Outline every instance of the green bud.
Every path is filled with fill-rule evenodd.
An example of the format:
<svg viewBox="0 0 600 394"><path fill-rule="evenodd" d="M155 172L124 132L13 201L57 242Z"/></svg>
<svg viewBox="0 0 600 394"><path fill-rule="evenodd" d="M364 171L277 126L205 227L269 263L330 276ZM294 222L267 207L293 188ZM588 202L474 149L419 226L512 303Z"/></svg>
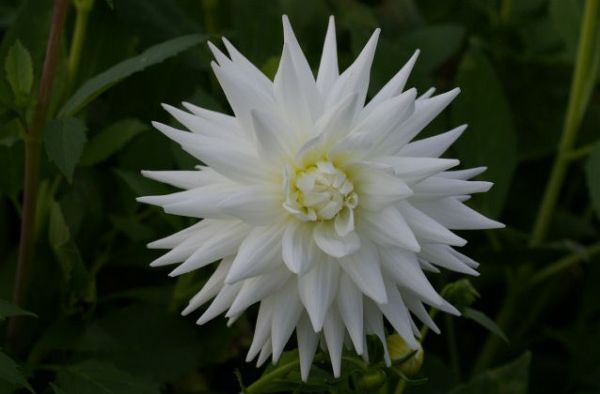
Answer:
<svg viewBox="0 0 600 394"><path fill-rule="evenodd" d="M357 382L357 386L360 391L369 392L376 391L383 386L386 380L386 375L384 371L380 370L373 370L375 371L370 371L361 377Z"/></svg>
<svg viewBox="0 0 600 394"><path fill-rule="evenodd" d="M462 279L446 285L442 291L442 296L449 302L460 309L472 305L480 295L468 279Z"/></svg>
<svg viewBox="0 0 600 394"><path fill-rule="evenodd" d="M417 350L410 348L398 333L395 333L387 337L387 345L391 360L394 368L408 377L415 376L419 371L423 363L424 357L424 351L419 341Z"/></svg>

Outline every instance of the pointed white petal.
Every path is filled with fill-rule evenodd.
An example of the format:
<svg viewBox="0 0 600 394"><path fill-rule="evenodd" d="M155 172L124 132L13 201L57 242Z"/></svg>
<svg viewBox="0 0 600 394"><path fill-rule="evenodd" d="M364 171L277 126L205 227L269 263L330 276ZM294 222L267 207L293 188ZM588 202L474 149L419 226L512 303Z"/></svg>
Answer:
<svg viewBox="0 0 600 394"><path fill-rule="evenodd" d="M280 293L276 296L276 301L273 307L273 312L271 330L272 347L273 357L273 362L277 362L282 352L284 347L294 330L302 312L302 305L299 298L296 286L290 285L283 288Z"/></svg>
<svg viewBox="0 0 600 394"><path fill-rule="evenodd" d="M342 268L354 282L359 289L367 296L379 303L383 303L387 302L387 297L381 271L378 250L369 242L363 242L359 250L355 253L340 259L340 265Z"/></svg>
<svg viewBox="0 0 600 394"><path fill-rule="evenodd" d="M412 142L404 146L398 153L400 156L419 157L439 157L459 138L467 127L467 125L462 125L446 132L427 138Z"/></svg>
<svg viewBox="0 0 600 394"><path fill-rule="evenodd" d="M417 182L436 174L443 174L442 172L459 164L459 161L455 159L446 159L419 157L417 157L383 156L385 157L378 158L376 162L389 165L394 170L394 174L398 176L406 182Z"/></svg>
<svg viewBox="0 0 600 394"><path fill-rule="evenodd" d="M335 378L339 378L341 371L341 359L345 332L343 323L336 309L332 307L332 311L327 316L324 327L324 334L331 362L334 375Z"/></svg>
<svg viewBox="0 0 600 394"><path fill-rule="evenodd" d="M283 214L281 207L281 192L273 190L269 190L264 186L258 185L256 186L248 186L241 188L232 193L218 203L219 212L239 219L243 221L257 226L266 225L279 221Z"/></svg>
<svg viewBox="0 0 600 394"><path fill-rule="evenodd" d="M241 289L232 304L225 317L230 317L238 315L245 311L251 305L275 293L285 285L292 274L284 266L272 272L245 280Z"/></svg>
<svg viewBox="0 0 600 394"><path fill-rule="evenodd" d="M380 245L385 245L396 246L414 252L419 252L421 248L415 235L403 216L395 207L391 206L377 212L364 213L360 228L371 240Z"/></svg>
<svg viewBox="0 0 600 394"><path fill-rule="evenodd" d="M370 101L364 110L365 114L370 113L376 106L382 102L398 95L403 91L409 76L419 55L420 51L416 50L415 52L407 62L396 74Z"/></svg>
<svg viewBox="0 0 600 394"><path fill-rule="evenodd" d="M306 274L298 278L298 287L300 298L312 323L315 332L319 332L323 325L326 316L335 297L337 291L339 276L339 271L338 262L329 259L317 262L313 268Z"/></svg>
<svg viewBox="0 0 600 394"><path fill-rule="evenodd" d="M197 325L201 325L211 320L228 309L235 298L240 289L241 289L242 283L234 283L236 284L229 285L225 284L219 292L211 304L204 313L197 321Z"/></svg>
<svg viewBox="0 0 600 394"><path fill-rule="evenodd" d="M224 284L224 280L233 260L233 255L222 260L215 271L203 287L189 302L187 307L180 313L185 316L191 313L216 295L220 291Z"/></svg>
<svg viewBox="0 0 600 394"><path fill-rule="evenodd" d="M482 167L478 167L462 170L450 171L446 171L441 173L436 176L443 177L453 179L468 180L477 176L481 174L487 170L487 167L483 166Z"/></svg>
<svg viewBox="0 0 600 394"><path fill-rule="evenodd" d="M402 297L410 311L435 333L439 335L440 330L431 317L428 312L423 305L418 296L413 295L409 292L402 292Z"/></svg>
<svg viewBox="0 0 600 394"><path fill-rule="evenodd" d="M346 327L356 351L359 355L363 353L364 332L363 329L363 297L361 292L356 286L350 277L343 273L340 277L339 287L337 295L336 304L342 319Z"/></svg>
<svg viewBox="0 0 600 394"><path fill-rule="evenodd" d="M386 284L386 291L388 295L388 303L378 305L384 315L391 324L394 329L405 341L409 348L415 350L418 346L417 342L414 337L411 325L411 319L408 311L396 286L388 282Z"/></svg>
<svg viewBox="0 0 600 394"><path fill-rule="evenodd" d="M272 341L270 337L265 343L261 349L257 362L257 368L261 367L268 359L272 352Z"/></svg>
<svg viewBox="0 0 600 394"><path fill-rule="evenodd" d="M279 160L285 155L291 155L282 140L285 135L285 129L286 127L278 118L266 113L253 110L252 109L251 114L252 121L257 143L257 152L260 157L264 157L273 160Z"/></svg>
<svg viewBox="0 0 600 394"><path fill-rule="evenodd" d="M374 334L379 338L384 350L384 359L387 366L391 366L391 360L389 355L383 322L383 316L378 306L368 299L364 299L364 304L365 328L367 334ZM367 356L367 347L365 344L364 349L366 358Z"/></svg>
<svg viewBox="0 0 600 394"><path fill-rule="evenodd" d="M173 271L169 275L173 277L196 270L209 264L226 256L232 255L236 253L241 242L248 234L250 230L248 226L240 222L231 222L228 227L223 227L221 231L216 232L200 246L195 252Z"/></svg>
<svg viewBox="0 0 600 394"><path fill-rule="evenodd" d="M175 233L158 240L148 243L147 246L150 249L172 249L184 241L203 229L209 226L213 221L212 219L208 219L197 222L193 225Z"/></svg>
<svg viewBox="0 0 600 394"><path fill-rule="evenodd" d="M412 187L416 197L419 198L433 198L457 195L470 195L468 194L487 192L493 185L493 183L484 181L468 181L457 179L451 179L443 177L433 176L420 182Z"/></svg>
<svg viewBox="0 0 600 394"><path fill-rule="evenodd" d="M351 232L344 237L340 237L335 230L334 224L327 222L320 222L314 227L313 238L318 247L324 252L330 256L339 258L353 253L360 248L361 242L356 232Z"/></svg>
<svg viewBox="0 0 600 394"><path fill-rule="evenodd" d="M458 236L420 210L414 207L408 202L403 201L398 204L398 208L420 243L442 243L455 246L464 246L467 242L466 240Z"/></svg>
<svg viewBox="0 0 600 394"><path fill-rule="evenodd" d="M260 227L254 228L242 242L239 248L238 252L226 279L226 283L234 283L257 275L280 261L281 251L281 236L283 228L278 225L267 227Z"/></svg>
<svg viewBox="0 0 600 394"><path fill-rule="evenodd" d="M462 203L453 198L443 198L430 201L410 201L414 206L424 212L438 222L449 229L454 230L471 230L484 229L505 228L504 224L498 222L488 218Z"/></svg>
<svg viewBox="0 0 600 394"><path fill-rule="evenodd" d="M389 205L406 198L410 197L413 193L405 182L388 171L379 169L371 168L365 165L354 165L350 170L353 175L353 180L360 197L359 205L363 208L369 210L378 211Z"/></svg>
<svg viewBox="0 0 600 394"><path fill-rule="evenodd" d="M299 354L301 375L302 381L306 382L309 374L314 356L317 348L319 336L314 332L310 322L306 314L303 314L298 323L296 328L298 348Z"/></svg>
<svg viewBox="0 0 600 394"><path fill-rule="evenodd" d="M202 170L184 171L141 171L142 175L148 178L183 189L191 189L217 183L226 183L227 179L210 168L203 168Z"/></svg>
<svg viewBox="0 0 600 394"><path fill-rule="evenodd" d="M319 91L324 98L333 86L339 74L338 66L336 37L335 26L335 21L333 16L330 16L322 53L316 84Z"/></svg>
<svg viewBox="0 0 600 394"><path fill-rule="evenodd" d="M453 248L449 247L451 246L436 244L424 244L419 256L433 264L454 271L475 276L479 276L479 273L449 251Z"/></svg>
<svg viewBox="0 0 600 394"><path fill-rule="evenodd" d="M249 362L257 356L267 341L270 340L271 331L271 321L274 302L275 304L275 297L271 297L261 301L256 321L256 326L252 342L246 358L246 362Z"/></svg>
<svg viewBox="0 0 600 394"><path fill-rule="evenodd" d="M344 237L353 232L355 227L354 216L354 210L350 208L346 207L339 212L335 218L334 223L335 231L340 237Z"/></svg>
<svg viewBox="0 0 600 394"><path fill-rule="evenodd" d="M312 225L294 220L287 225L282 237L282 257L289 270L297 274L301 275L307 272L312 267L314 262L321 259L320 255L321 253L313 239L312 232Z"/></svg>

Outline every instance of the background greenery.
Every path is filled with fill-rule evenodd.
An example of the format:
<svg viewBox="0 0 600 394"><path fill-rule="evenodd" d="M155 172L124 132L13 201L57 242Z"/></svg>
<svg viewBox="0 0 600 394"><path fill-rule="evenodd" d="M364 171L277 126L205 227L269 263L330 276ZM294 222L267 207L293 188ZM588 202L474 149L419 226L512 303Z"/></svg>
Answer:
<svg viewBox="0 0 600 394"><path fill-rule="evenodd" d="M22 314L17 336L0 351L0 392L79 393L229 393L241 390L234 370L247 385L260 377L262 371L243 361L253 330L252 312L227 329L222 318L200 328L177 313L208 276L207 270L170 280L164 270L147 267L157 254L145 248L145 243L189 225L189 221L134 202L136 196L167 192L167 188L143 179L138 170L191 168L196 162L148 125L151 120L171 122L158 104L186 101L224 111L230 110L209 69L210 58L204 40L228 36L246 56L273 76L282 46L281 13L288 14L312 65L316 67L329 15L336 15L341 66L348 65L377 26L383 28L369 88L374 92L420 47L421 55L409 82L422 91L433 85L441 91L460 85L463 94L424 133L436 133L466 122L471 126L448 155L460 158L465 166L487 165L483 178L496 182L493 190L472 204L509 225L506 230L468 234L467 253L481 262L481 276L471 280L482 298L462 301L493 317L509 339L508 345L473 321L487 323L479 314L469 319L437 316L443 335L426 337L424 366L416 378L428 377L426 384L406 386L405 393L600 393L600 272L598 239L600 228L600 144L600 96L595 88L600 50L598 31L592 31L589 51L577 57L584 5L582 0L203 0L97 0L90 11L85 37L75 16L85 19L90 0L77 0L70 4L60 46L57 72L51 95L48 120L43 122L40 180L34 233L36 251L29 270L26 303L20 306L36 315L32 317L11 304L17 258L23 187L24 146L30 136L52 12L51 0L1 0L0 13L0 299L0 331L6 331L7 317ZM299 385L295 371L266 390L363 391L395 392L398 379L385 369L358 371L345 364L342 380L333 379L325 363L318 364L309 385ZM556 207L549 205L547 235L531 235L543 196L560 191ZM566 176L554 191L544 192L557 152ZM460 276L445 273L430 277L440 289ZM587 61L572 89L574 63ZM558 144L563 133L578 134L571 144ZM356 387L365 374L377 384Z"/></svg>

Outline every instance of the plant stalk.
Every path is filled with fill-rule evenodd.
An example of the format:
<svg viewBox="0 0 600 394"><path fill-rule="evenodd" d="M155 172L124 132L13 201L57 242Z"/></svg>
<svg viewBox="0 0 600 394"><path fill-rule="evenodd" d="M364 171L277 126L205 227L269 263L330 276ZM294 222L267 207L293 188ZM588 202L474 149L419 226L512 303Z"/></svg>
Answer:
<svg viewBox="0 0 600 394"><path fill-rule="evenodd" d="M245 393L250 394L255 394L259 393L270 383L274 380L278 378L282 377L299 366L299 361L296 360L286 364L277 367L272 371L264 375L252 384L246 388Z"/></svg>
<svg viewBox="0 0 600 394"><path fill-rule="evenodd" d="M89 16L95 0L76 0L74 3L76 12L75 23L71 45L69 53L67 68L67 79L65 91L65 96L70 94L76 79L84 43L86 35Z"/></svg>
<svg viewBox="0 0 600 394"><path fill-rule="evenodd" d="M599 0L586 0L585 7L580 33L579 43L565 120L558 150L537 217L534 225L530 242L531 247L538 247L545 237L563 184L570 157L584 112L586 89L589 78L590 66L593 58L594 40L598 20L597 16L598 12Z"/></svg>
<svg viewBox="0 0 600 394"><path fill-rule="evenodd" d="M36 105L31 125L25 137L25 154L24 185L21 224L18 258L15 277L13 299L15 304L21 307L25 307L28 281L29 268L34 252L35 237L34 236L39 177L42 134L47 118L51 89L55 78L61 39L68 4L68 0L54 0L53 13ZM12 317L8 323L7 336L8 345L12 350L16 349L16 339L19 333L20 317Z"/></svg>

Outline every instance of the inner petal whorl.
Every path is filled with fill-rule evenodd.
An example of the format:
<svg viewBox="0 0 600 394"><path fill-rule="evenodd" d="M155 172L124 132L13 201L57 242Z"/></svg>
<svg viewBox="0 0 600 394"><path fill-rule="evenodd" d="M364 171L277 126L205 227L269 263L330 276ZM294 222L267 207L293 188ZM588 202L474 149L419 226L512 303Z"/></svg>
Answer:
<svg viewBox="0 0 600 394"><path fill-rule="evenodd" d="M298 219L304 221L325 221L333 219L345 208L352 210L358 206L358 198L353 185L344 172L339 169L330 161L319 161L314 164L296 172L288 187L284 208Z"/></svg>

